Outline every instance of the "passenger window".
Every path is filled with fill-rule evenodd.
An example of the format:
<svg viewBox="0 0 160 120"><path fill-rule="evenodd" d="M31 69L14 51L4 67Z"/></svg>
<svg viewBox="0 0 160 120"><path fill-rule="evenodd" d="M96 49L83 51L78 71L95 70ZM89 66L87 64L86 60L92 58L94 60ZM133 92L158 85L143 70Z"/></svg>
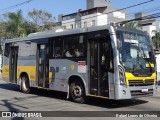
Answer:
<svg viewBox="0 0 160 120"><path fill-rule="evenodd" d="M10 48L10 44L8 43L5 44L4 56L9 57Z"/></svg>
<svg viewBox="0 0 160 120"><path fill-rule="evenodd" d="M70 58L68 57L77 58L82 57L82 58L86 57L86 44L85 37L82 35L76 35L74 36L70 36L66 37L66 39L64 41L63 56L64 57Z"/></svg>
<svg viewBox="0 0 160 120"><path fill-rule="evenodd" d="M56 58L61 58L62 56L63 40L61 38L57 38L56 40L55 38L54 44L53 57Z"/></svg>

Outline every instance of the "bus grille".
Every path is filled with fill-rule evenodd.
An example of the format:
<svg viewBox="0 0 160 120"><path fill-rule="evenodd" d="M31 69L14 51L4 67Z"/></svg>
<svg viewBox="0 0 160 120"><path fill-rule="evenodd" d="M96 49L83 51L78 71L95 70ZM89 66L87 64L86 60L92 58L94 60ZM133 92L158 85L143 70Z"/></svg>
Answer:
<svg viewBox="0 0 160 120"><path fill-rule="evenodd" d="M133 97L140 96L153 95L153 89L149 89L148 92L141 92L141 90L131 91L131 96Z"/></svg>
<svg viewBox="0 0 160 120"><path fill-rule="evenodd" d="M129 86L145 86L154 85L154 79L148 79L146 80L128 80L129 84Z"/></svg>

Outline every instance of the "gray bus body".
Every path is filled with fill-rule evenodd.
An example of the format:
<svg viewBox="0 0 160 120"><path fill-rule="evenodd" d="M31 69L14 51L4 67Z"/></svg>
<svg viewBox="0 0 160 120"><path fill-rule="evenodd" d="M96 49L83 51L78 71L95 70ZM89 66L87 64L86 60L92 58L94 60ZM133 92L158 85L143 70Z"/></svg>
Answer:
<svg viewBox="0 0 160 120"><path fill-rule="evenodd" d="M93 96L102 97L110 99L129 99L133 97L131 91L134 92L143 90L144 88L148 90L146 93L142 91L142 95L152 95L156 91L154 83L152 85L140 86L130 86L126 83L121 86L120 79L120 69L124 80L126 82L125 68L120 64L119 59L118 40L117 42L116 32L117 30L122 31L129 31L134 33L138 33L145 34L138 30L134 30L118 27L109 26L97 26L88 28L71 30L67 31L59 32L51 32L53 31L32 34L27 37L23 38L12 39L6 40L3 61L3 77L6 81L17 84L21 86L22 80L22 76L27 75L29 80L29 87L39 87L58 91L67 92L69 97L70 86L73 81L79 81L83 84L86 97L87 96ZM74 49L77 45L80 50L82 48L83 53L82 57L66 57L63 55L63 51L66 44L68 49ZM154 79L154 73L147 79ZM142 75L140 78L145 79ZM68 44L64 41L69 41ZM71 41L78 41L72 43Z"/></svg>

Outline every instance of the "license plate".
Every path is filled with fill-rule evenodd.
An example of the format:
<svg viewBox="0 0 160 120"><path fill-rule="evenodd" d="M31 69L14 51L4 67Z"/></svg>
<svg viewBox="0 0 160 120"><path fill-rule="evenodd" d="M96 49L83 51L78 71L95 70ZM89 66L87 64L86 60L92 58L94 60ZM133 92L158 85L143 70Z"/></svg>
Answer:
<svg viewBox="0 0 160 120"><path fill-rule="evenodd" d="M148 92L148 89L146 88L144 88L140 91L143 92Z"/></svg>

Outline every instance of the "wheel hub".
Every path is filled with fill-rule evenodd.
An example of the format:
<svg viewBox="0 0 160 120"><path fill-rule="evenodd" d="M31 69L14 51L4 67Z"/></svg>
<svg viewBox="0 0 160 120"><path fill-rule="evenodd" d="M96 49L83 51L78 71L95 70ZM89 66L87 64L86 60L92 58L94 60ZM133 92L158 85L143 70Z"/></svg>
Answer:
<svg viewBox="0 0 160 120"><path fill-rule="evenodd" d="M76 86L73 91L75 96L77 97L81 97L82 93L82 91L80 87L78 86Z"/></svg>

